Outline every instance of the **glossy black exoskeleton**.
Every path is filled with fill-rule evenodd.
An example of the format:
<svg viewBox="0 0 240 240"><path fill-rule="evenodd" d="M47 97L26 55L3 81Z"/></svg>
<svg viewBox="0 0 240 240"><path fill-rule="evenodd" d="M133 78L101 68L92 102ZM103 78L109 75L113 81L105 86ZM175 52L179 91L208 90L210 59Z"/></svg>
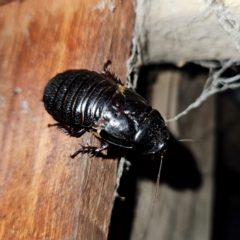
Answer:
<svg viewBox="0 0 240 240"><path fill-rule="evenodd" d="M91 132L102 141L102 146L98 148L89 146L83 146L70 157L74 157L81 152L96 154L101 151L108 148L109 144L129 149L133 148L144 154L152 154L161 153L166 147L169 135L165 122L158 111L152 108L147 101L131 89L127 88L112 74L108 71L107 66L112 62L108 61L104 66L104 71L100 74L93 71L85 70L69 70L57 75L49 81L45 88L43 98L44 105L49 114L59 123L48 126L56 126L68 134L75 137L79 137L87 131Z"/></svg>

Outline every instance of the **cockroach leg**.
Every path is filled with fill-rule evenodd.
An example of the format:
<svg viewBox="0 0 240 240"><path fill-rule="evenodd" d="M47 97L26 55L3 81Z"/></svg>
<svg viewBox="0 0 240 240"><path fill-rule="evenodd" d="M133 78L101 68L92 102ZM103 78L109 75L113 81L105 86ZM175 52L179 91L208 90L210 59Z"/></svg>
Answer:
<svg viewBox="0 0 240 240"><path fill-rule="evenodd" d="M103 68L103 71L108 71L108 66L112 64L111 60L106 60L108 61L104 64Z"/></svg>
<svg viewBox="0 0 240 240"><path fill-rule="evenodd" d="M84 153L91 154L94 156L95 156L102 151L108 148L109 146L109 144L105 142L104 142L101 147L86 146L82 146L82 148L78 150L72 155L71 154L71 158L75 158L79 153L86 154Z"/></svg>
<svg viewBox="0 0 240 240"><path fill-rule="evenodd" d="M78 138L82 136L87 130L84 128L77 126L72 126L62 123L56 123L52 124L48 124L48 127L52 127L54 126L56 127L65 133L73 137L77 137Z"/></svg>
<svg viewBox="0 0 240 240"><path fill-rule="evenodd" d="M114 73L112 73L108 70L108 66L112 63L111 60L108 60L104 65L102 73L108 78L116 82L116 83L124 86L124 85L119 78L116 77Z"/></svg>

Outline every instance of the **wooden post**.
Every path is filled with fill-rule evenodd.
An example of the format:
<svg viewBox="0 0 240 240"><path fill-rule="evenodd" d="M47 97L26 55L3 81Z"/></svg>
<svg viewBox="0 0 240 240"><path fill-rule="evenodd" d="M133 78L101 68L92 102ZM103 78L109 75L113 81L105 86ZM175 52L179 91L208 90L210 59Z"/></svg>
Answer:
<svg viewBox="0 0 240 240"><path fill-rule="evenodd" d="M154 165L154 161L148 161L142 168L137 170L141 172L141 177L137 183L137 203L135 208L133 226L131 234L131 240L143 240L159 239L164 240L189 239L193 240L202 239L210 239L211 231L213 188L214 144L215 142L215 98L211 97L198 108L193 110L177 121L168 123L169 131L173 133L177 140L182 139L193 139L193 142L178 143L173 141L169 147L168 151L164 156L159 191L154 206L154 210L151 211L156 184L157 173L159 165ZM157 74L156 82L152 85L152 98L151 102L154 108L159 109L165 119L171 119L188 106L200 95L208 75L206 71L194 75L185 70L163 69ZM146 170L148 164L148 169L153 165L152 175L150 170Z"/></svg>
<svg viewBox="0 0 240 240"><path fill-rule="evenodd" d="M49 79L58 73L70 69L79 69L83 68L100 72L106 59L111 59L113 63L110 68L125 82L126 64L130 50L134 13L131 1L99 1L95 0L83 1L70 0L66 1L43 1L1 1L0 14L0 132L1 141L0 174L0 239L106 239L110 220L117 165L117 161L111 159L91 158L87 155L79 156L72 160L69 156L83 144L97 145L99 141L87 133L82 139L71 138L52 128L48 128L46 124L55 122L47 113L41 101L44 88Z"/></svg>

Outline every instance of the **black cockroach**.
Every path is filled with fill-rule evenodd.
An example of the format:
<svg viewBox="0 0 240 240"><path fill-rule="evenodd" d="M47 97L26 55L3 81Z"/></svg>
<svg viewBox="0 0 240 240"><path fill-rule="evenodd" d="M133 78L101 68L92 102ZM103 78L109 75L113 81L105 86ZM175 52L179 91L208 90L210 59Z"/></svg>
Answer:
<svg viewBox="0 0 240 240"><path fill-rule="evenodd" d="M111 61L108 61L104 66L104 71L100 74L96 72L87 70L69 70L57 75L49 81L45 88L43 98L44 105L48 113L59 122L48 126L56 126L68 134L75 137L81 137L87 130L100 139L102 143L102 147L83 146L70 157L74 158L78 153L89 153L96 154L109 147L111 144L117 146L130 149L134 148L143 154L152 154L161 153L166 147L169 138L169 134L165 122L159 112L151 107L147 101L131 89L126 87L107 68Z"/></svg>

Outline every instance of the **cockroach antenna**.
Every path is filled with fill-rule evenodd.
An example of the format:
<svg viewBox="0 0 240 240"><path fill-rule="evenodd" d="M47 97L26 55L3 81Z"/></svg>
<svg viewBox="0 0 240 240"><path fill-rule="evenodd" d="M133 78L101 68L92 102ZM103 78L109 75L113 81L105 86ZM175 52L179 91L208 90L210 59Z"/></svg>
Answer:
<svg viewBox="0 0 240 240"><path fill-rule="evenodd" d="M187 139L181 139L176 141L181 142L198 142L202 140Z"/></svg>
<svg viewBox="0 0 240 240"><path fill-rule="evenodd" d="M163 161L163 154L161 154L161 157L159 169L156 182L155 191L153 200L151 209L151 213L153 213L153 211L156 200L159 188L160 182L160 178L161 172Z"/></svg>

